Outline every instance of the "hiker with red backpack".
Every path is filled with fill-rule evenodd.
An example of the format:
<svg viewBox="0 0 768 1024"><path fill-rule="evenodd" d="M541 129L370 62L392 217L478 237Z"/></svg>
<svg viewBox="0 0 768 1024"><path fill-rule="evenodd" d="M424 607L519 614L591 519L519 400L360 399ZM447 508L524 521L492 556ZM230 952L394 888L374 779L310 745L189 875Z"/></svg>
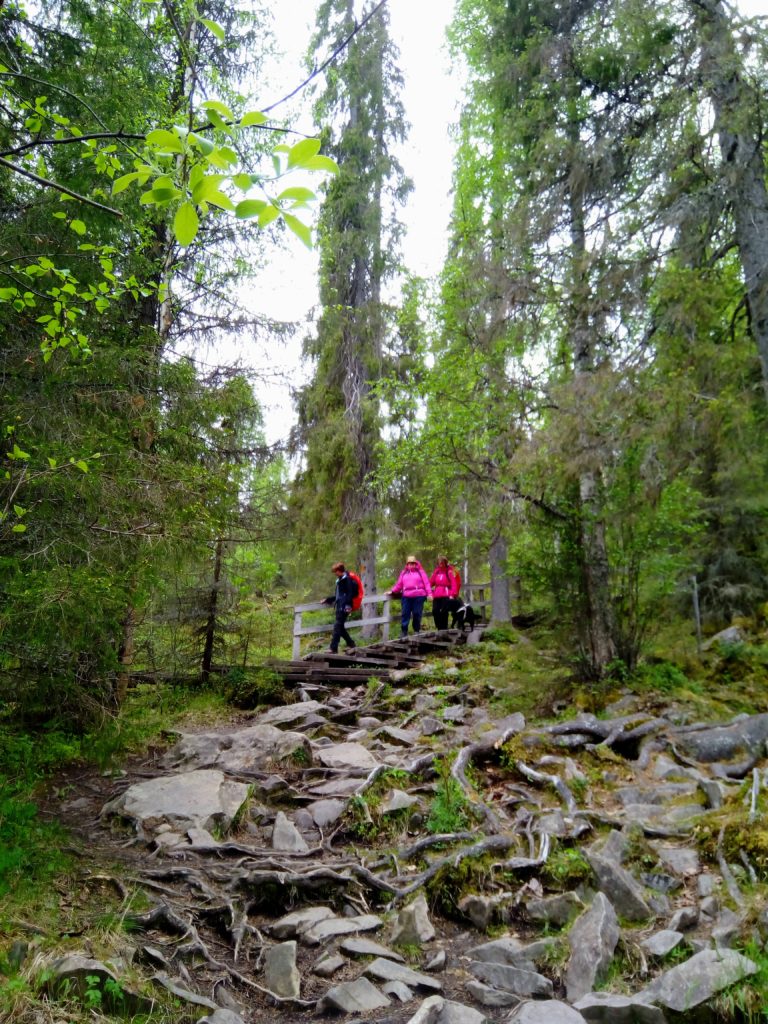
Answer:
<svg viewBox="0 0 768 1024"><path fill-rule="evenodd" d="M401 572L397 582L388 593L394 596L402 595L401 620L401 635L406 637L411 617L413 624L413 632L418 633L421 629L421 624L424 604L431 591L429 579L420 563L414 555L407 555L405 568Z"/></svg>
<svg viewBox="0 0 768 1024"><path fill-rule="evenodd" d="M448 628L448 620L451 601L458 596L461 585L461 580L458 572L455 567L450 564L445 556L440 556L437 561L437 565L430 578L432 598L432 611L436 629L443 630Z"/></svg>
<svg viewBox="0 0 768 1024"><path fill-rule="evenodd" d="M354 640L348 632L345 624L350 613L361 605L362 598L362 586L353 574L348 573L343 563L337 562L331 567L336 577L335 595L323 600L322 604L333 604L335 608L335 620L330 645L328 649L330 653L338 653L339 643L342 638L345 642L348 651L354 651L356 645Z"/></svg>

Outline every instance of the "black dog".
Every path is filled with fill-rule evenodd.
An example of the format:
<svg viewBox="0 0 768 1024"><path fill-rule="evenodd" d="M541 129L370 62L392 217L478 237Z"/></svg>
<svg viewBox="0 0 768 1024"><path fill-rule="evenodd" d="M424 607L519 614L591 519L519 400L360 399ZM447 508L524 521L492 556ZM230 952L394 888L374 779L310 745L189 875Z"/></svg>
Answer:
<svg viewBox="0 0 768 1024"><path fill-rule="evenodd" d="M452 615L451 628L457 628L463 631L467 627L471 632L474 628L478 617L471 605L463 602L460 598L454 598L449 601L448 608Z"/></svg>

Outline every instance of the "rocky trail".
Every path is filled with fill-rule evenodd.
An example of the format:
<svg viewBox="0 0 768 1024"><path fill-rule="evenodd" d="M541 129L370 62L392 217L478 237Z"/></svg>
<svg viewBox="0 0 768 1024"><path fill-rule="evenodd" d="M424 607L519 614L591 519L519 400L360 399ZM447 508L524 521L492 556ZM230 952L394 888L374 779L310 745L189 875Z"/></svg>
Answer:
<svg viewBox="0 0 768 1024"><path fill-rule="evenodd" d="M761 965L733 947L765 945L768 917L744 895L756 872L747 852L735 849L726 828L731 812L757 828L767 771L768 715L744 716L722 726L692 722L674 706L651 711L627 694L600 718L586 714L545 726L529 725L519 712L494 720L476 693L461 682L458 658L445 658L424 669L406 671L392 684L296 691L297 702L244 717L223 729L180 734L169 748L119 778L79 777L48 808L84 842L82 889L73 898L89 901L105 886L135 908L137 891L144 897L142 910L130 909L107 957L83 935L69 941L69 953L51 964L53 991L67 979L71 990L94 976L125 1013L149 1012L156 986L178 999L179 1020L221 1024L344 1019L408 1024L481 1024L484 1020L550 1024L723 1020L724 999L738 1002L752 987Z"/></svg>

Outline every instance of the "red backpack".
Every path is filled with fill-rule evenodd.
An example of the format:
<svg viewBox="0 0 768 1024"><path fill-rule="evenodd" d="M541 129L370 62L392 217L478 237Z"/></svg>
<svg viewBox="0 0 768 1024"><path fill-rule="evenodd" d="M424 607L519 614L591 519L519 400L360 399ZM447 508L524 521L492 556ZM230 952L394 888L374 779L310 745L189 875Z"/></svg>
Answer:
<svg viewBox="0 0 768 1024"><path fill-rule="evenodd" d="M349 577L357 584L357 595L352 599L351 606L352 610L355 611L359 610L362 604L364 593L364 587L361 579L355 572L348 572Z"/></svg>
<svg viewBox="0 0 768 1024"><path fill-rule="evenodd" d="M454 566L449 564L448 569L452 571L455 576L456 580L456 597L459 593L461 588L461 579L460 575L458 571Z"/></svg>

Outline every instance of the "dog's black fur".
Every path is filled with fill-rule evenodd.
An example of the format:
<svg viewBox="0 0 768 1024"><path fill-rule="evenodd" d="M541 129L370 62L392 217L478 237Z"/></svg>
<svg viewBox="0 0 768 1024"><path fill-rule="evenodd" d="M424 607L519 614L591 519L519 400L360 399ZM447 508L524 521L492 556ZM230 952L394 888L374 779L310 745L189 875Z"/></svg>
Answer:
<svg viewBox="0 0 768 1024"><path fill-rule="evenodd" d="M474 610L470 604L466 604L459 598L454 598L449 601L448 608L451 613L452 618L451 623L451 628L457 628L463 631L468 628L469 632L473 630L478 617Z"/></svg>

